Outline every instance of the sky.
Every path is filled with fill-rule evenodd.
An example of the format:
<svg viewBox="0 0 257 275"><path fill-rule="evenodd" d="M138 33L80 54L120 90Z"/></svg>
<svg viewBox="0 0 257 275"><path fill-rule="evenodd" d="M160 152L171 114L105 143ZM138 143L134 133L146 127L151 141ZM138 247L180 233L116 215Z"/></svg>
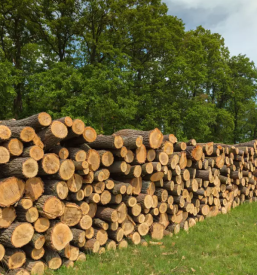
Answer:
<svg viewBox="0 0 257 275"><path fill-rule="evenodd" d="M245 54L257 65L257 0L163 0L167 5L169 9L168 13L182 19L185 24L186 30L193 29L200 25L214 33L219 33L224 37L226 45L229 48L231 55Z"/></svg>

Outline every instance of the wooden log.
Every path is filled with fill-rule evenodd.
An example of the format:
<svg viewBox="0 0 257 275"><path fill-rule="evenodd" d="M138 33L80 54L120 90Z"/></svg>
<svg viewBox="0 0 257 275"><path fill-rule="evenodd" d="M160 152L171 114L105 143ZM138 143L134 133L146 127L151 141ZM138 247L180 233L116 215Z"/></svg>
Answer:
<svg viewBox="0 0 257 275"><path fill-rule="evenodd" d="M140 244L141 240L141 237L139 233L138 232L134 232L130 234L127 236L127 239L135 245L136 245Z"/></svg>
<svg viewBox="0 0 257 275"><path fill-rule="evenodd" d="M24 148L23 152L21 156L22 157L28 157L32 158L37 161L41 160L43 158L44 154L44 153L43 149L36 145L35 145L28 147Z"/></svg>
<svg viewBox="0 0 257 275"><path fill-rule="evenodd" d="M22 222L26 222L33 223L39 218L39 214L37 209L36 207L32 207L27 210L17 208L19 209L16 210L17 216L17 220Z"/></svg>
<svg viewBox="0 0 257 275"><path fill-rule="evenodd" d="M35 129L40 129L40 128L49 126L51 124L52 120L50 115L44 112L22 119L18 120L12 120L14 119L0 121L0 124L12 127L25 126L29 126Z"/></svg>
<svg viewBox="0 0 257 275"><path fill-rule="evenodd" d="M59 145L58 145L54 146L54 147L50 149L50 152L55 154L61 159L67 159L69 157L69 153L68 149Z"/></svg>
<svg viewBox="0 0 257 275"><path fill-rule="evenodd" d="M92 148L109 149L120 149L123 145L123 140L121 136L117 135L98 135L95 141L90 143L90 145Z"/></svg>
<svg viewBox="0 0 257 275"><path fill-rule="evenodd" d="M163 225L162 225L159 223L153 223L150 228L150 232L152 239L154 239L161 240L163 237L164 228Z"/></svg>
<svg viewBox="0 0 257 275"><path fill-rule="evenodd" d="M6 125L0 125L0 143L4 142L10 139L12 134L12 133L9 127L5 126ZM1 120L0 123L1 124Z"/></svg>
<svg viewBox="0 0 257 275"><path fill-rule="evenodd" d="M107 243L106 241L105 247L107 251L114 250L115 251L117 246L115 241L108 239Z"/></svg>
<svg viewBox="0 0 257 275"><path fill-rule="evenodd" d="M71 228L71 233L72 231L73 238L70 243L75 246L80 247L80 244L84 242L86 235L84 230L79 229L75 228Z"/></svg>
<svg viewBox="0 0 257 275"><path fill-rule="evenodd" d="M46 251L44 255L44 258L47 265L49 269L56 270L61 267L62 263L62 260L58 253L55 251L50 249L46 249Z"/></svg>
<svg viewBox="0 0 257 275"><path fill-rule="evenodd" d="M62 203L57 197L49 195L42 195L35 204L41 216L50 219L55 219L63 214L64 210L64 207Z"/></svg>
<svg viewBox="0 0 257 275"><path fill-rule="evenodd" d="M136 198L138 203L141 204L142 207L148 209L150 209L152 207L153 203L153 199L151 195L145 194L139 194Z"/></svg>
<svg viewBox="0 0 257 275"><path fill-rule="evenodd" d="M95 238L98 242L99 240L99 243L101 246L105 244L106 243L108 239L108 235L106 231L103 229L94 229L94 234L93 238Z"/></svg>
<svg viewBox="0 0 257 275"><path fill-rule="evenodd" d="M16 212L14 207L6 207L4 208L0 208L0 229L5 228L7 228L12 224L16 217Z"/></svg>
<svg viewBox="0 0 257 275"><path fill-rule="evenodd" d="M123 239L124 233L123 229L119 227L116 231L109 230L107 231L108 235L109 238L116 241L116 242L120 242Z"/></svg>
<svg viewBox="0 0 257 275"><path fill-rule="evenodd" d="M34 138L35 134L35 130L31 127L27 126L20 126L16 127L9 127L9 130L10 128L12 135L11 133L12 138L16 138L22 141L23 142L31 142Z"/></svg>
<svg viewBox="0 0 257 275"><path fill-rule="evenodd" d="M114 157L112 152L111 151L101 150L100 150L96 152L100 153L99 154L101 160L101 164L106 167L108 167L112 165L114 161Z"/></svg>
<svg viewBox="0 0 257 275"><path fill-rule="evenodd" d="M51 225L51 227L49 228L45 234L45 245L52 250L54 250L58 251L64 249L67 244L71 241L73 237L72 232L68 225L67 225L62 222L54 221Z"/></svg>
<svg viewBox="0 0 257 275"><path fill-rule="evenodd" d="M142 146L143 142L143 137L139 135L140 136L121 136L123 137L123 141L124 145L127 149L133 150L138 148Z"/></svg>
<svg viewBox="0 0 257 275"><path fill-rule="evenodd" d="M53 195L60 199L61 200L63 200L67 198L69 191L69 189L67 184L65 181L55 180L44 180L45 186L44 194L47 195Z"/></svg>
<svg viewBox="0 0 257 275"><path fill-rule="evenodd" d="M162 143L163 137L163 136L160 130L156 128L154 130L148 131L133 130L129 129L124 129L114 133L123 137L132 137L141 135L143 138L143 143L147 148L151 148L156 149L160 147Z"/></svg>
<svg viewBox="0 0 257 275"><path fill-rule="evenodd" d="M45 249L43 247L39 249L34 248L33 246L27 245L22 248L25 252L28 258L35 260L39 260L43 257L45 253Z"/></svg>
<svg viewBox="0 0 257 275"><path fill-rule="evenodd" d="M8 163L2 164L1 167L2 168L0 174L3 177L18 176L16 177L23 178L32 178L36 176L38 172L38 165L36 161L34 159L30 158L17 158L12 160Z"/></svg>
<svg viewBox="0 0 257 275"><path fill-rule="evenodd" d="M39 163L39 170L38 175L52 175L57 173L60 167L60 161L56 154L48 153L50 154L45 154L43 158Z"/></svg>
<svg viewBox="0 0 257 275"><path fill-rule="evenodd" d="M34 224L34 228L36 232L41 233L45 232L46 231L47 231L50 226L50 222L49 219L40 217Z"/></svg>
<svg viewBox="0 0 257 275"><path fill-rule="evenodd" d="M26 264L25 262L24 268L30 273L28 274L37 275L43 275L45 272L45 264L41 261L35 261L27 259Z"/></svg>
<svg viewBox="0 0 257 275"><path fill-rule="evenodd" d="M25 192L26 196L31 198L34 201L38 199L44 192L44 184L41 178L37 177L35 177L27 180L25 186Z"/></svg>
<svg viewBox="0 0 257 275"><path fill-rule="evenodd" d="M67 159L65 160L61 160L60 163L60 167L57 173L52 176L52 178L62 180L67 180L71 179L74 174L75 170L75 166L72 160Z"/></svg>
<svg viewBox="0 0 257 275"><path fill-rule="evenodd" d="M8 228L1 230L0 239L0 243L4 245L5 247L14 248L19 248L27 244L31 241L32 238L34 233L34 229L32 225L28 223L24 222L25 223L14 222L16 223L11 224Z"/></svg>
<svg viewBox="0 0 257 275"><path fill-rule="evenodd" d="M23 265L26 261L26 256L24 252L22 250L18 249L14 249L8 248L7 250L6 248L5 254L2 260L3 263L8 269L13 270L22 267Z"/></svg>
<svg viewBox="0 0 257 275"><path fill-rule="evenodd" d="M6 147L0 146L0 164L8 163L10 159L10 154L8 150L9 149L4 148Z"/></svg>
<svg viewBox="0 0 257 275"><path fill-rule="evenodd" d="M46 150L48 150L52 148L56 145L62 140L67 137L68 133L67 127L61 122L59 121L53 121L53 123L48 127L39 132L38 135L41 139L44 144L45 151Z"/></svg>
<svg viewBox="0 0 257 275"><path fill-rule="evenodd" d="M85 161L87 156L87 153L83 150L79 148L72 147L68 147L70 148L67 148L69 152L69 158L75 161L80 162Z"/></svg>
<svg viewBox="0 0 257 275"><path fill-rule="evenodd" d="M114 222L118 221L119 217L118 216L118 212L114 209L107 207L99 207L97 208L96 217L108 222Z"/></svg>
<svg viewBox="0 0 257 275"><path fill-rule="evenodd" d="M154 182L150 181L144 181L143 179L142 184L142 186L141 193L146 194L148 194L152 196L155 192L155 186Z"/></svg>
<svg viewBox="0 0 257 275"><path fill-rule="evenodd" d="M1 243L0 246L0 260L1 262L5 254L5 248Z"/></svg>
<svg viewBox="0 0 257 275"><path fill-rule="evenodd" d="M61 221L66 224L70 227L77 225L80 221L82 217L82 212L80 208L77 204L69 202L66 202L65 205L64 213L63 214L60 218Z"/></svg>
<svg viewBox="0 0 257 275"><path fill-rule="evenodd" d="M85 252L90 254L91 253L96 253L98 252L100 248L100 244L99 241L98 241L95 239L91 239L87 241L84 247Z"/></svg>
<svg viewBox="0 0 257 275"><path fill-rule="evenodd" d="M39 249L43 247L45 243L45 236L37 233L34 233L34 234L29 244L33 247L37 249Z"/></svg>

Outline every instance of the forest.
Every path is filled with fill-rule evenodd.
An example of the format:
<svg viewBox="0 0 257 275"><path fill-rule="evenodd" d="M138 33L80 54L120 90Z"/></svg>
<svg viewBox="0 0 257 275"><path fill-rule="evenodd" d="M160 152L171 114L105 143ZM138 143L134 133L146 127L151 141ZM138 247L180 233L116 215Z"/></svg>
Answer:
<svg viewBox="0 0 257 275"><path fill-rule="evenodd" d="M65 116L80 118L88 125L94 127L98 133L110 134L123 128L147 130L157 127L164 133L174 133L179 140L187 140L193 137L199 142L210 141L226 143L236 143L257 138L257 108L256 104L257 84L257 71L254 63L244 54L232 56L222 36L200 26L193 30L186 30L182 19L169 15L166 4L158 0L1 0L0 7L0 119L22 118L43 111L49 112L55 118Z"/></svg>

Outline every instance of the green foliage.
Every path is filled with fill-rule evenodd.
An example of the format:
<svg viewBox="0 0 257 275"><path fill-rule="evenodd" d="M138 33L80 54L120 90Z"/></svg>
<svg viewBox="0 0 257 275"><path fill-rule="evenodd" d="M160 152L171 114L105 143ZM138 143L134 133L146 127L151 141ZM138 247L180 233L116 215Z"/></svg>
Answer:
<svg viewBox="0 0 257 275"><path fill-rule="evenodd" d="M1 119L10 118L21 118L40 111L48 111L55 117L67 115L83 119L85 123L96 128L99 133L109 134L121 128L151 129L158 126L164 133L173 133L183 141L193 137L200 141L212 141L231 143L257 138L256 112L256 88L257 72L254 64L245 55L231 56L222 36L200 26L194 30L185 31L182 20L167 14L167 6L159 0L150 1L146 0L135 1L121 0L58 0L54 1L46 0L2 0L0 7L0 111Z"/></svg>

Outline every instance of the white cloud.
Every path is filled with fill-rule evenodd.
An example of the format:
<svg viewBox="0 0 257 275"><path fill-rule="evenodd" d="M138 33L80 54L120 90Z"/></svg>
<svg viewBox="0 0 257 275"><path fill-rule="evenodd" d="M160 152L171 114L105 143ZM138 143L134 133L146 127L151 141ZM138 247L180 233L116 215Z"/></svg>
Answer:
<svg viewBox="0 0 257 275"><path fill-rule="evenodd" d="M257 40L257 0L176 0L164 0L169 9L168 13L176 16L182 19L186 24L186 29L192 29L201 24L205 28L220 34L225 38L225 42L229 49L232 55L245 54L257 64L257 52L256 48Z"/></svg>

